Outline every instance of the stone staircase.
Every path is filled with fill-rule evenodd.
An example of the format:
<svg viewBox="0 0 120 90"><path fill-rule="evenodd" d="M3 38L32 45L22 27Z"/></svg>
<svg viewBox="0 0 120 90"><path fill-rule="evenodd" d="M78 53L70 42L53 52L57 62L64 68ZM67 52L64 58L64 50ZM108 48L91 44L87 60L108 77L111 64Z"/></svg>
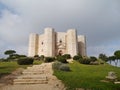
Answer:
<svg viewBox="0 0 120 90"><path fill-rule="evenodd" d="M14 79L13 83L14 85L19 84L47 84L48 82L48 77L47 70L45 70L46 64L44 63L40 65L34 65L31 67L26 67L28 68L21 73L23 74L19 76L15 79Z"/></svg>
<svg viewBox="0 0 120 90"><path fill-rule="evenodd" d="M53 75L52 64L53 63L44 63L40 65L34 65L31 67L29 67L23 71L21 75L17 76L17 77L15 80L14 78L13 85L7 85L0 87L0 90L66 90L66 89L60 80L59 80Z"/></svg>

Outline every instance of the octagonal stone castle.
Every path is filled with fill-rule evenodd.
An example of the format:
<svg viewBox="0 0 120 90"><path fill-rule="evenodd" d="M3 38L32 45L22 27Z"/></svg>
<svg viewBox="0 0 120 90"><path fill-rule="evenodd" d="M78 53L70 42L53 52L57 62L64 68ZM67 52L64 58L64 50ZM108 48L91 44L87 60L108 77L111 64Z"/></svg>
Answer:
<svg viewBox="0 0 120 90"><path fill-rule="evenodd" d="M64 32L55 32L53 28L45 28L44 30L44 34L40 35L36 34L30 34L29 40L29 44L28 55L30 57L34 57L36 55L42 56L41 55L52 57L58 55L70 54L73 58L73 56L79 54L83 56L86 56L86 39L84 35L77 35L77 31L74 29L69 29L66 33Z"/></svg>

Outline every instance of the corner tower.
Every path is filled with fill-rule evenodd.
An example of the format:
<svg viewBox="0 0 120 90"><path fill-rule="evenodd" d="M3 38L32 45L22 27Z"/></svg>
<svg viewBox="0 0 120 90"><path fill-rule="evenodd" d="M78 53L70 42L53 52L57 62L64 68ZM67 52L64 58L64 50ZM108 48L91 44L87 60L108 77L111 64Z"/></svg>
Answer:
<svg viewBox="0 0 120 90"><path fill-rule="evenodd" d="M29 39L29 45L28 52L28 56L33 57L38 54L38 41L39 37L38 34L30 34Z"/></svg>
<svg viewBox="0 0 120 90"><path fill-rule="evenodd" d="M87 55L86 52L86 37L83 35L79 35L78 38L78 51L81 56L86 56Z"/></svg>
<svg viewBox="0 0 120 90"><path fill-rule="evenodd" d="M78 44L77 35L77 31L74 29L69 29L67 32L67 53L71 55L72 57L78 54Z"/></svg>
<svg viewBox="0 0 120 90"><path fill-rule="evenodd" d="M55 56L55 33L53 28L45 28L45 35L44 33L45 37L45 56Z"/></svg>

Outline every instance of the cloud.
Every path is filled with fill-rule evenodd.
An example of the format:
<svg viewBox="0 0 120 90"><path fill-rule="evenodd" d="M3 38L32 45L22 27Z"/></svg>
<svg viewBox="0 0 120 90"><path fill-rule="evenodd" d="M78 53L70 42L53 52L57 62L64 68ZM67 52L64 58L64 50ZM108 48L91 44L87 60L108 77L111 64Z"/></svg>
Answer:
<svg viewBox="0 0 120 90"><path fill-rule="evenodd" d="M119 45L114 45L116 42L120 42L119 38L120 20L120 5L119 7L120 1L118 0L68 0L39 0L0 0L1 5L2 3L2 7L0 10L0 48L2 48L0 53L5 50L8 49L14 49L21 53L27 54L28 38L29 34L33 32L36 33L43 33L43 29L46 27L51 27L55 28L56 31L65 31L70 28L75 28L78 30L78 34L82 34L87 36L87 40L88 55L95 55L100 53L98 52L104 52L109 55L109 49L111 53L112 52L111 48L118 49L119 49L120 43L117 44ZM108 49L106 45L110 45ZM100 48L103 47L105 48Z"/></svg>

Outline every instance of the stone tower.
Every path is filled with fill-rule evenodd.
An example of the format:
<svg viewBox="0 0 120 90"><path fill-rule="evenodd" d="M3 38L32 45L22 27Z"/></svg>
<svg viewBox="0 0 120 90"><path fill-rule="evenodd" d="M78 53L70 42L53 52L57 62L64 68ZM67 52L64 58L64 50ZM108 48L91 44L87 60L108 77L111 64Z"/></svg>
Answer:
<svg viewBox="0 0 120 90"><path fill-rule="evenodd" d="M33 56L38 54L38 41L39 37L38 34L33 34L35 33L31 34L30 33L29 41L29 45L28 56L34 57Z"/></svg>
<svg viewBox="0 0 120 90"><path fill-rule="evenodd" d="M79 49L78 53L83 56L86 56L86 37L83 35L79 35L78 38L78 51Z"/></svg>
<svg viewBox="0 0 120 90"><path fill-rule="evenodd" d="M45 51L45 56L55 56L55 52L54 54L55 50L55 33L53 28L45 28L45 33L44 37L45 35L44 39L45 37L44 43L45 41L45 49L44 47Z"/></svg>
<svg viewBox="0 0 120 90"><path fill-rule="evenodd" d="M82 56L86 56L86 40L85 36L81 35L77 36L77 31L74 29L69 29L66 33L64 32L55 32L53 28L45 28L44 30L44 34L39 35L37 34L30 34L29 41L29 45L28 56L31 57L32 57L36 55L42 56L41 55L52 57L50 56L53 56L66 54L70 54L73 58L74 55L81 54Z"/></svg>
<svg viewBox="0 0 120 90"><path fill-rule="evenodd" d="M66 40L67 46L67 53L70 54L73 58L73 56L78 54L78 46L77 37L77 33L75 29L69 29L67 32L67 42Z"/></svg>

